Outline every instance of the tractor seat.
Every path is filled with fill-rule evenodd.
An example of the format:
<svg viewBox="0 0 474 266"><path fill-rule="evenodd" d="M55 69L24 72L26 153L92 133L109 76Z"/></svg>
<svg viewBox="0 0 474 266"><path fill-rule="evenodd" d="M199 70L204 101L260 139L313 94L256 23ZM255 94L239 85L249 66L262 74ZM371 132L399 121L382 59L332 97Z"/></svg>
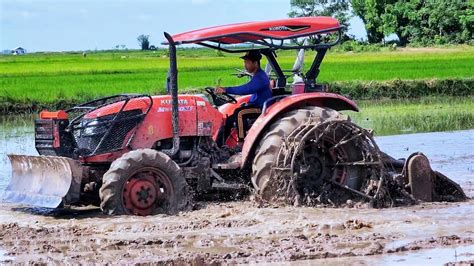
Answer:
<svg viewBox="0 0 474 266"><path fill-rule="evenodd" d="M292 93L287 92L285 89L285 87L280 87L278 88L273 88L272 90L272 94L273 96L277 96L290 94Z"/></svg>

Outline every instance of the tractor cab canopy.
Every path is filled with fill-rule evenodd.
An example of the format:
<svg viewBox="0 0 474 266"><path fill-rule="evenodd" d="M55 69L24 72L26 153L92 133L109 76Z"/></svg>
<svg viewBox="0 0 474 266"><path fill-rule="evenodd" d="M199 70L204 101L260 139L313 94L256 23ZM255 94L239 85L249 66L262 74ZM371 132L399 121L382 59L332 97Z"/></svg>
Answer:
<svg viewBox="0 0 474 266"><path fill-rule="evenodd" d="M222 46L249 43L263 46L261 48L268 47L276 49L299 49L302 47L298 45L289 46L284 44L284 40L294 40L303 37L339 32L342 28L336 19L329 17L304 17L300 18L291 18L287 19L262 22L250 22L210 27L187 32L173 35L173 40L176 45L183 44L197 44L212 48L224 50L228 52L244 52L253 48L244 46L226 49ZM315 48L315 45L311 45L306 48ZM169 44L168 41L162 44ZM255 47L252 49L260 49Z"/></svg>
<svg viewBox="0 0 474 266"><path fill-rule="evenodd" d="M276 76L276 87L284 89L286 85L286 77L276 60L276 55L275 50L281 49L288 50L312 49L318 51L309 71L303 75L305 86L309 91L316 88L316 79L319 73L319 67L327 50L332 46L338 43L340 39L343 27L336 19L329 17L303 17L301 18L292 18L261 22L250 22L211 27L185 32L171 36L165 32L166 41L162 44L170 45L170 50L175 49L174 45L187 44L195 44L231 53L240 53L252 50L258 50L266 57L271 68L274 72ZM170 51L170 60L174 60L172 54ZM327 37L335 35L335 38ZM311 39L309 42L304 39Z"/></svg>

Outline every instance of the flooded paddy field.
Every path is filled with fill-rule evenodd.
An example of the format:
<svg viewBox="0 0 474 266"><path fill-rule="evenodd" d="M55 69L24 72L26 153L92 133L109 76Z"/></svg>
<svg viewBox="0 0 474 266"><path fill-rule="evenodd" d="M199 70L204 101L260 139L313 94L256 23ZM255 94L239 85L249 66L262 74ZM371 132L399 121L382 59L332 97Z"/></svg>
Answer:
<svg viewBox="0 0 474 266"><path fill-rule="evenodd" d="M261 208L248 199L236 202L199 202L194 211L171 216L161 215L149 217L110 217L93 208L53 211L0 203L0 263L29 263L33 262L56 263L144 263L148 262L181 263L214 263L315 264L378 264L427 264L440 265L445 263L474 262L474 200L458 203L426 203L415 206L386 209L356 208L326 208L322 209L299 207ZM414 134L380 137L376 139L380 149L397 158L405 157L416 151L422 151L429 157L434 169L440 171L459 183L469 197L474 197L474 130ZM0 124L0 192L7 186L11 169L5 154L35 154L33 129L30 123L15 123Z"/></svg>

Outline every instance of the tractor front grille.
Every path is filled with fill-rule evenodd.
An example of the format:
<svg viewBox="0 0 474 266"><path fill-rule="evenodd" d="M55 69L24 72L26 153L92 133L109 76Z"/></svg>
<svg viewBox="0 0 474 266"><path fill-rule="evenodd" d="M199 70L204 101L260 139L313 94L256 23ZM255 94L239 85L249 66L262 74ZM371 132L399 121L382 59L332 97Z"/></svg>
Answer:
<svg viewBox="0 0 474 266"><path fill-rule="evenodd" d="M55 156L57 155L53 147L54 138L53 135L53 131L54 121L51 119L35 119L35 146L37 150L40 155Z"/></svg>
<svg viewBox="0 0 474 266"><path fill-rule="evenodd" d="M115 114L105 116L93 119L82 119L78 124L74 125L73 131L73 135L77 145L76 153L81 156L89 156L111 152L124 148L124 146L128 141L127 134L136 127L140 123L144 116L140 109L120 112L114 120Z"/></svg>
<svg viewBox="0 0 474 266"><path fill-rule="evenodd" d="M35 119L35 147L40 155L50 156L54 156L73 157L73 151L75 146L74 142L70 133L66 131L67 126L69 125L69 121L66 119Z"/></svg>

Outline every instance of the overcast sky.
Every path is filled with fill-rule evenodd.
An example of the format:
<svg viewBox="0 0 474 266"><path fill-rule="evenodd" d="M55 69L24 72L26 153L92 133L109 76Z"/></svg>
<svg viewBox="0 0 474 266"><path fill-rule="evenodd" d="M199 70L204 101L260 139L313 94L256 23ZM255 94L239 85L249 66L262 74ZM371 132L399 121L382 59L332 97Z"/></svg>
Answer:
<svg viewBox="0 0 474 266"><path fill-rule="evenodd" d="M60 51L110 49L117 45L124 45L128 48L135 49L139 48L136 37L141 34L150 35L151 44L159 44L163 39L163 31L167 31L172 34L204 27L240 22L279 19L286 17L290 9L290 0L149 0L107 0L103 1L83 0L0 0L0 35L1 45L0 50L11 49L20 46L25 48L29 51ZM350 33L359 38L365 38L365 31L361 19L352 19Z"/></svg>

